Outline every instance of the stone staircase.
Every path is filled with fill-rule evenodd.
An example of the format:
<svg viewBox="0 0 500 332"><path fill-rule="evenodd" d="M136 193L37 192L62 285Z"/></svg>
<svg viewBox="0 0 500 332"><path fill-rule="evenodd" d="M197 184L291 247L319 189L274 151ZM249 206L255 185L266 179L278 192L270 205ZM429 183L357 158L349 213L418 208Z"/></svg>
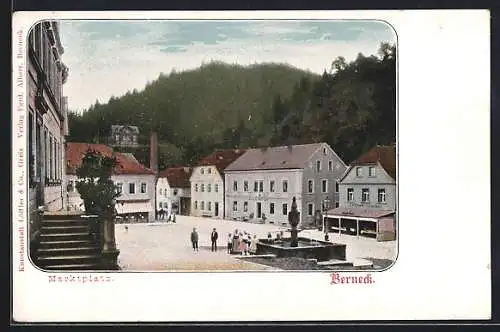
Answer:
<svg viewBox="0 0 500 332"><path fill-rule="evenodd" d="M101 270L101 257L99 237L91 234L91 229L89 225L89 221L78 214L52 214L48 215L44 215L40 228L39 242L35 252L34 263L43 270Z"/></svg>

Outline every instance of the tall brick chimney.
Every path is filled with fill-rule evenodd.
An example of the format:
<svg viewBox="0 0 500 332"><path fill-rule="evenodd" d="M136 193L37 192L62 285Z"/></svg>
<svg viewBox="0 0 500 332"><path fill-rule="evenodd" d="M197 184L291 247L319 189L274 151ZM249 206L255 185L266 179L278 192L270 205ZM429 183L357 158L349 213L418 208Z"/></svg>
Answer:
<svg viewBox="0 0 500 332"><path fill-rule="evenodd" d="M152 169L156 174L158 171L158 147L157 134L156 132L152 132L150 138L150 169Z"/></svg>

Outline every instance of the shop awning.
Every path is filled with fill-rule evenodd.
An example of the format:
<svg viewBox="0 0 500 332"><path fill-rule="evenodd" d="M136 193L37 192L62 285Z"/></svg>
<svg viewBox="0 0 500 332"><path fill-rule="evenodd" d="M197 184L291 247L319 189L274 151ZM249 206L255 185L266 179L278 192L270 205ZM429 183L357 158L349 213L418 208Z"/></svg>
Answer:
<svg viewBox="0 0 500 332"><path fill-rule="evenodd" d="M360 208L354 208L340 207L334 209L328 210L324 217L333 218L344 218L348 219L351 218L378 219L392 215L396 212L389 210L366 209Z"/></svg>
<svg viewBox="0 0 500 332"><path fill-rule="evenodd" d="M118 214L144 213L147 213L153 211L149 201L137 202L138 201L129 202L125 201L123 204L121 203L116 204L116 209Z"/></svg>

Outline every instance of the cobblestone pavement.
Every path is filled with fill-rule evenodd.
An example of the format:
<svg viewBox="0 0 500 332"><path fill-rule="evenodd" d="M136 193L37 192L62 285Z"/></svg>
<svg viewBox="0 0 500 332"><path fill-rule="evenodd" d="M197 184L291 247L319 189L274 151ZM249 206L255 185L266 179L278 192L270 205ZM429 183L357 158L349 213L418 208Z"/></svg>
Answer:
<svg viewBox="0 0 500 332"><path fill-rule="evenodd" d="M142 224L117 224L115 233L118 249L120 250L119 263L124 271L212 271L235 270L276 270L276 269L246 261L240 260L226 252L226 245L228 233L233 233L235 229L248 232L260 238L266 238L268 232L276 233L282 229L287 236L286 227L267 224L261 224L185 216L177 216L177 224L161 222ZM377 242L371 239L358 239L354 237L331 234L330 238L331 242L343 243L347 244L347 260L353 260L364 257L372 257L382 259L394 259L397 247L395 241L387 242ZM190 234L193 227L197 228L199 235L199 251L194 253L190 241ZM216 252L211 252L210 234L213 228L217 229L219 237L218 245L220 249ZM322 239L323 233L314 230L301 232L298 236L316 239Z"/></svg>

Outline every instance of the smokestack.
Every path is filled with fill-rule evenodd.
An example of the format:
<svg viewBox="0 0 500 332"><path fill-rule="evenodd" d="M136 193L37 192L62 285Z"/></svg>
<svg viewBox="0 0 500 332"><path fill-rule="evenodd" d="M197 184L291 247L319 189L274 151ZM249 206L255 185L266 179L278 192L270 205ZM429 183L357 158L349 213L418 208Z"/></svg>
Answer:
<svg viewBox="0 0 500 332"><path fill-rule="evenodd" d="M150 138L150 169L152 169L156 174L158 171L158 149L157 134L156 132L152 132Z"/></svg>

